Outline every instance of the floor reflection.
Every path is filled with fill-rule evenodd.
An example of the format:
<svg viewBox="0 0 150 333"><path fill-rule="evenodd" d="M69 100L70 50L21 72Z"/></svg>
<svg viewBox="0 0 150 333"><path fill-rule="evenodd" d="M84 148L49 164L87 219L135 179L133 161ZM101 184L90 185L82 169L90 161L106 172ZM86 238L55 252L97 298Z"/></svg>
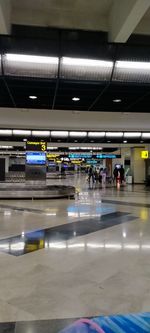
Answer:
<svg viewBox="0 0 150 333"><path fill-rule="evenodd" d="M61 249L66 248L85 247L84 243L78 243L78 245L68 245L62 242L77 238L79 236L83 236L87 234L108 228L113 226L132 221L132 220L136 218L129 213L123 212L111 212L113 213L106 214L100 217L86 219L50 228L40 230L27 233L22 232L22 234L15 237L11 237L0 241L0 251L16 256L18 256L35 251L45 248L57 248ZM105 248L107 248L107 244L105 244Z"/></svg>

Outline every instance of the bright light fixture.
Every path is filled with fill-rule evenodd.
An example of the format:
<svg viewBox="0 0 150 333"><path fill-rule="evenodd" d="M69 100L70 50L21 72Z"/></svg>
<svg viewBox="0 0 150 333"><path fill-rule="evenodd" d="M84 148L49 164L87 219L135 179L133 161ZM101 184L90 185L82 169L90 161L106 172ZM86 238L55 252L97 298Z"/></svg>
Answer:
<svg viewBox="0 0 150 333"><path fill-rule="evenodd" d="M0 149L12 149L14 147L9 145L10 146L8 146L2 145L1 144Z"/></svg>
<svg viewBox="0 0 150 333"><path fill-rule="evenodd" d="M120 103L121 101L121 99L114 99L113 102L116 103Z"/></svg>
<svg viewBox="0 0 150 333"><path fill-rule="evenodd" d="M39 137L37 136L42 137L46 137L50 136L50 131L45 131L33 130L32 132L32 136Z"/></svg>
<svg viewBox="0 0 150 333"><path fill-rule="evenodd" d="M112 68L113 64L113 62L111 61L95 60L89 59L73 58L67 57L63 57L62 59L62 63L65 65L71 66L75 66L92 67L105 67Z"/></svg>
<svg viewBox="0 0 150 333"><path fill-rule="evenodd" d="M86 137L87 136L87 132L82 131L84 132L72 131L69 133L70 137Z"/></svg>
<svg viewBox="0 0 150 333"><path fill-rule="evenodd" d="M115 67L117 68L128 69L146 69L144 70L150 69L150 62L146 62L130 61L116 61Z"/></svg>
<svg viewBox="0 0 150 333"><path fill-rule="evenodd" d="M0 135L12 135L12 130L10 129L0 129Z"/></svg>
<svg viewBox="0 0 150 333"><path fill-rule="evenodd" d="M78 97L73 97L72 100L75 101L79 101L81 99Z"/></svg>
<svg viewBox="0 0 150 333"><path fill-rule="evenodd" d="M8 54L10 53L6 54L6 58L8 61L19 62L29 63L46 64L58 64L58 57L51 57L41 56L31 55L15 54Z"/></svg>
<svg viewBox="0 0 150 333"><path fill-rule="evenodd" d="M13 135L22 135L20 136L24 135L29 136L31 135L31 130L13 130Z"/></svg>
<svg viewBox="0 0 150 333"><path fill-rule="evenodd" d="M142 134L142 138L150 138L150 132L145 133L147 132L143 133Z"/></svg>
<svg viewBox="0 0 150 333"><path fill-rule="evenodd" d="M53 147L49 146L48 145L47 150L57 150L59 148L57 147Z"/></svg>
<svg viewBox="0 0 150 333"><path fill-rule="evenodd" d="M68 137L68 131L51 131L51 137L55 137L64 138Z"/></svg>
<svg viewBox="0 0 150 333"><path fill-rule="evenodd" d="M141 132L125 132L124 135L124 137L129 138L137 138L135 137L139 138L141 136Z"/></svg>
<svg viewBox="0 0 150 333"><path fill-rule="evenodd" d="M127 140L124 140L123 143L127 143Z"/></svg>
<svg viewBox="0 0 150 333"><path fill-rule="evenodd" d="M106 135L106 137L122 137L123 136L123 132L107 132Z"/></svg>
<svg viewBox="0 0 150 333"><path fill-rule="evenodd" d="M88 132L88 137L93 138L104 137L105 136L105 132Z"/></svg>
<svg viewBox="0 0 150 333"><path fill-rule="evenodd" d="M31 95L30 94L29 98L35 100L33 99L37 99L37 96Z"/></svg>

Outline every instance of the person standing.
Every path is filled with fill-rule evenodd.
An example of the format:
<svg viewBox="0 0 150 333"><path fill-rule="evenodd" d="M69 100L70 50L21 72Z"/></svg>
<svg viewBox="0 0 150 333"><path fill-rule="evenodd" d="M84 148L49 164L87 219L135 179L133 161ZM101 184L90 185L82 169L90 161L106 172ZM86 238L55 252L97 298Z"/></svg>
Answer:
<svg viewBox="0 0 150 333"><path fill-rule="evenodd" d="M92 178L92 183L94 183L94 173L93 166L90 166L88 174L89 178L88 179L90 184Z"/></svg>
<svg viewBox="0 0 150 333"><path fill-rule="evenodd" d="M118 168L116 166L113 172L114 179L114 183L117 184L118 170Z"/></svg>
<svg viewBox="0 0 150 333"><path fill-rule="evenodd" d="M122 184L124 181L124 174L125 172L122 164L121 167L119 171L120 171L120 183Z"/></svg>

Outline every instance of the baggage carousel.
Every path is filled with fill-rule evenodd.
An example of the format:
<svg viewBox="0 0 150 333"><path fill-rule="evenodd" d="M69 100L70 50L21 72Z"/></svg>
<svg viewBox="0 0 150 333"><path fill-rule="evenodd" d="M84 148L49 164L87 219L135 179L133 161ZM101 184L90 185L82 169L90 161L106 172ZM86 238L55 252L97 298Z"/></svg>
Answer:
<svg viewBox="0 0 150 333"><path fill-rule="evenodd" d="M75 195L75 187L71 186L59 185L42 185L36 184L38 185L24 184L10 184L2 183L4 184L0 184L0 200L7 199L7 200L11 199L11 200L32 199L48 199L65 198L74 199Z"/></svg>

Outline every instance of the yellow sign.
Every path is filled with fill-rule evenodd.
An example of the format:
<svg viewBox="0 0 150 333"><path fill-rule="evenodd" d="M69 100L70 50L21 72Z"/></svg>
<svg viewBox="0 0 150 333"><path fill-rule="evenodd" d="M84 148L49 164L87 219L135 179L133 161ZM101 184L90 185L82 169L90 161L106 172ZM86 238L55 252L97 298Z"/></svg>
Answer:
<svg viewBox="0 0 150 333"><path fill-rule="evenodd" d="M149 155L149 152L145 150L143 151L141 151L141 158L144 159L148 159Z"/></svg>
<svg viewBox="0 0 150 333"><path fill-rule="evenodd" d="M50 159L56 159L54 158L61 156L58 154L47 153L47 158Z"/></svg>
<svg viewBox="0 0 150 333"><path fill-rule="evenodd" d="M27 141L26 146L26 150L31 151L41 151L45 152L47 149L47 143L43 141Z"/></svg>

